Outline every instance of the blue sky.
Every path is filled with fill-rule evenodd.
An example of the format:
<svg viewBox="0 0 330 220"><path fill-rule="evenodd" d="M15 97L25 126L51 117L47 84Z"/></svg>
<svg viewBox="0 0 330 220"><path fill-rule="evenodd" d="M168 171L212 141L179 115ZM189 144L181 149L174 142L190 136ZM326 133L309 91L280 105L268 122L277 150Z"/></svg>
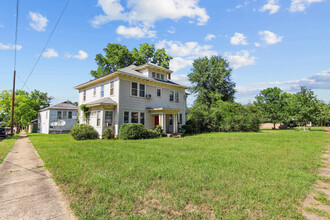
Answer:
<svg viewBox="0 0 330 220"><path fill-rule="evenodd" d="M170 67L174 71L173 80L189 86L186 75L190 73L193 60L201 56L209 56L218 54L229 60L233 69L232 75L237 87L236 101L245 104L253 101L258 92L264 88L276 86L288 92L296 92L302 84L314 90L319 99L330 102L330 2L326 0L170 0L93 0L85 1L71 0L46 50L27 83L25 90L36 89L47 92L54 97L53 104L69 99L73 101L77 100L78 93L73 87L91 79L90 70L96 69L94 58L109 43L120 43L131 49L145 42L155 44L157 48L165 48L168 54L174 57ZM39 0L20 0L17 64L17 88L21 89L34 64L54 26L66 0L51 1ZM12 83L16 2L12 0L2 0L0 4L0 90L11 89ZM193 103L193 97L189 97L189 103Z"/></svg>

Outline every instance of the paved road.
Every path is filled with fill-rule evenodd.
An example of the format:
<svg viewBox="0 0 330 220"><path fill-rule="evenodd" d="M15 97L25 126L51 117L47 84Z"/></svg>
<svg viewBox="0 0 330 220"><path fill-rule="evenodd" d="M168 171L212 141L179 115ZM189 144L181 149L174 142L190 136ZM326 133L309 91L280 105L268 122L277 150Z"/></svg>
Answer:
<svg viewBox="0 0 330 220"><path fill-rule="evenodd" d="M0 219L75 219L67 204L64 200L48 171L43 168L43 162L39 157L33 146L24 132L23 131L7 156L4 161L0 166Z"/></svg>

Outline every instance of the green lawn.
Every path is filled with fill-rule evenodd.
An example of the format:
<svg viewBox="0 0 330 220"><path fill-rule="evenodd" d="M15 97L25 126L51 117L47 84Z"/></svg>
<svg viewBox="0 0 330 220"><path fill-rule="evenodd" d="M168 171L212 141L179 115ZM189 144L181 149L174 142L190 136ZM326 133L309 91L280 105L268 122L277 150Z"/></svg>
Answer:
<svg viewBox="0 0 330 220"><path fill-rule="evenodd" d="M205 134L178 139L166 138L150 140L127 141L119 140L103 140L75 141L70 135L55 135L29 134L30 139L44 161L46 166L52 173L55 180L67 194L76 215L84 219L107 219L112 217L125 218L208 218L243 219L247 218L278 219L303 219L298 210L301 201L307 194L317 178L317 170L322 162L321 155L326 145L325 132L320 130L307 132L293 131L283 131L263 133L217 133Z"/></svg>
<svg viewBox="0 0 330 220"><path fill-rule="evenodd" d="M10 151L11 147L13 146L17 139L18 135L16 135L10 138L7 138L1 141L0 144L0 164L2 163L4 159Z"/></svg>

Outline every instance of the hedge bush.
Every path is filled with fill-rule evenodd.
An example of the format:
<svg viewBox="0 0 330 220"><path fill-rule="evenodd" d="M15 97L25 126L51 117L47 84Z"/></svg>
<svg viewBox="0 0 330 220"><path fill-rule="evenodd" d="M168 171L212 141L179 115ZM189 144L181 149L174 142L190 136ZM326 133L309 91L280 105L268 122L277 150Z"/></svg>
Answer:
<svg viewBox="0 0 330 220"><path fill-rule="evenodd" d="M93 139L97 139L99 135L98 135L97 131L95 131L93 127L89 125L81 124L77 124L71 129L70 133L76 141L77 140L82 140Z"/></svg>
<svg viewBox="0 0 330 220"><path fill-rule="evenodd" d="M121 124L119 132L119 138L124 139L150 139L159 137L159 134L155 131L149 129L143 128L145 127L141 124L135 123L125 123Z"/></svg>
<svg viewBox="0 0 330 220"><path fill-rule="evenodd" d="M163 132L163 129L161 125L157 125L155 128L155 131L159 134L157 135L162 136Z"/></svg>
<svg viewBox="0 0 330 220"><path fill-rule="evenodd" d="M107 128L107 129L103 131L102 138L105 139L111 139L112 137L112 130L109 128Z"/></svg>

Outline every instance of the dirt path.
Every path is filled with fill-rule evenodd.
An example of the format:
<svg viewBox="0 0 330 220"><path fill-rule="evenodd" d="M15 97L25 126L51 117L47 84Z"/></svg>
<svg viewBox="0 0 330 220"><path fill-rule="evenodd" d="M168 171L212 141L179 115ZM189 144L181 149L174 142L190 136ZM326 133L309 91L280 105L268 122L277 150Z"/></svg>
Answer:
<svg viewBox="0 0 330 220"><path fill-rule="evenodd" d="M0 166L0 219L60 219L67 220L75 219L75 217L64 200L48 171L43 168L43 162L39 157L33 146L24 132L23 131L2 164Z"/></svg>
<svg viewBox="0 0 330 220"><path fill-rule="evenodd" d="M324 166L319 169L319 175L321 180L318 180L314 187L313 192L304 200L303 205L303 211L304 216L308 219L314 220L319 219L326 219L324 220L330 219L330 145L328 144L328 149L322 157L324 158ZM329 135L326 137L328 142L330 143L330 133L330 128L326 128L325 132L329 133Z"/></svg>

